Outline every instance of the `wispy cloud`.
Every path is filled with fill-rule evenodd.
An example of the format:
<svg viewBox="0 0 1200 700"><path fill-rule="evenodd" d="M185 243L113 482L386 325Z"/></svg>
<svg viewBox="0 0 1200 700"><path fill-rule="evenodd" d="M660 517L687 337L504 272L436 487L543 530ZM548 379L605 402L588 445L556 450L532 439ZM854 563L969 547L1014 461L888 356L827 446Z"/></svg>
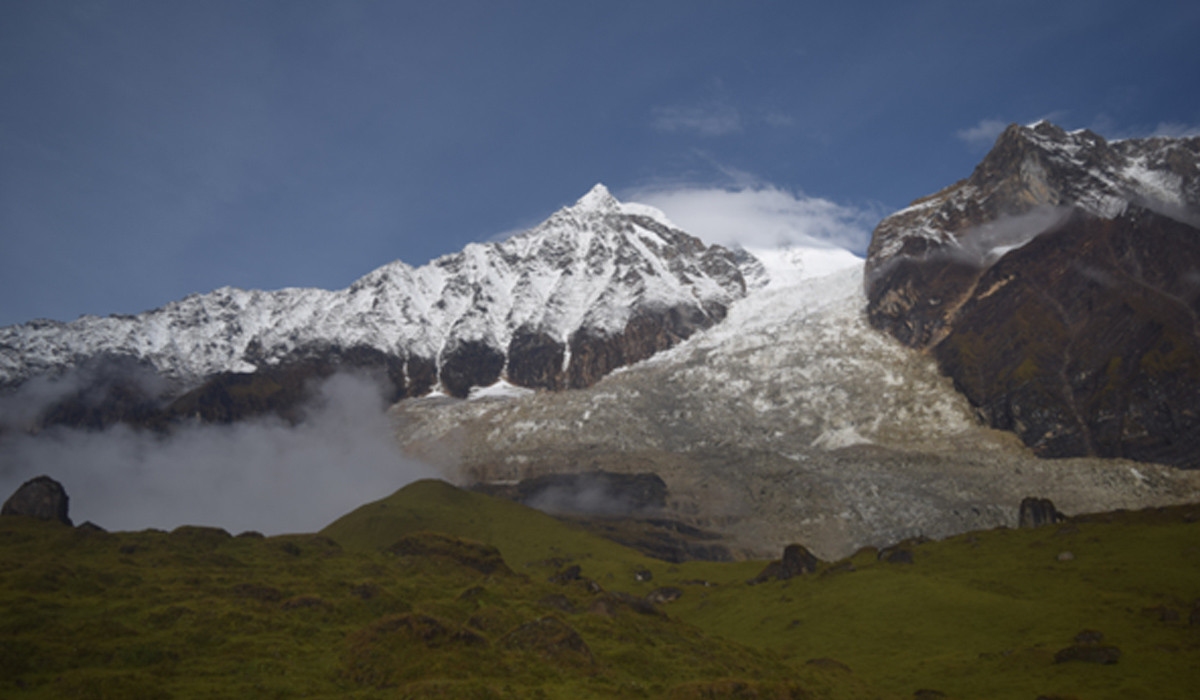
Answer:
<svg viewBox="0 0 1200 700"><path fill-rule="evenodd" d="M739 110L723 103L703 106L675 106L657 107L652 110L652 125L656 130L666 132L693 132L705 136L717 136L742 131L742 120Z"/></svg>
<svg viewBox="0 0 1200 700"><path fill-rule="evenodd" d="M870 209L848 206L762 182L749 183L744 180L731 186L678 184L650 186L624 193L624 199L648 204L660 209L679 227L709 243L750 248L774 248L790 246L831 246L843 248L861 255L865 252L873 227L879 220L878 212Z"/></svg>
<svg viewBox="0 0 1200 700"><path fill-rule="evenodd" d="M1200 124L1189 124L1177 121L1163 121L1156 124L1121 125L1112 117L1107 114L1101 113L1094 118L1087 127L1091 130L1107 139L1114 140L1159 137L1178 138L1200 136Z"/></svg>
<svg viewBox="0 0 1200 700"><path fill-rule="evenodd" d="M1149 135L1153 137L1169 137L1176 138L1200 136L1200 124L1189 125L1184 123L1176 122L1160 122Z"/></svg>
<svg viewBox="0 0 1200 700"><path fill-rule="evenodd" d="M1008 122L1000 119L982 119L976 125L955 131L955 137L972 147L985 146L990 146L995 140L1008 126Z"/></svg>

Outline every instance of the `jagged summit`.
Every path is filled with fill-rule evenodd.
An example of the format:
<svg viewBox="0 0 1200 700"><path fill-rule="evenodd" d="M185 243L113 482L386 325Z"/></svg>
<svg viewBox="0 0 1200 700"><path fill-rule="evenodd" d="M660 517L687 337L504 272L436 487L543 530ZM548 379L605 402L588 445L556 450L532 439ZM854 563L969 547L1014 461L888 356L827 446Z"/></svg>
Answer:
<svg viewBox="0 0 1200 700"><path fill-rule="evenodd" d="M70 323L34 322L0 329L0 386L15 386L32 377L58 374L86 364L116 359L148 369L169 380L174 392L193 388L222 373L250 373L333 356L369 356L386 365L401 397L439 389L456 397L503 378L522 387L553 388L588 385L611 370L646 357L721 319L730 303L745 294L745 282L731 251L708 245L670 225L650 207L620 204L603 185L596 185L573 206L563 208L534 229L501 242L472 244L417 268L398 260L376 269L343 290L291 289L268 291L222 288L207 294L197 294L135 316L84 317Z"/></svg>
<svg viewBox="0 0 1200 700"><path fill-rule="evenodd" d="M593 188L576 202L572 209L584 211L595 210L593 211L610 212L620 209L620 203L609 191L606 186L598 182Z"/></svg>
<svg viewBox="0 0 1200 700"><path fill-rule="evenodd" d="M920 254L930 245L960 245L986 223L1058 207L1076 208L1105 219L1114 219L1134 204L1195 226L1200 218L1200 172L1195 165L1200 157L1200 137L1178 139L1156 138L1109 141L1086 129L1069 132L1045 120L1026 126L1011 124L997 139L995 145L970 176L885 218L875 230L868 252L868 273L895 256Z"/></svg>
<svg viewBox="0 0 1200 700"><path fill-rule="evenodd" d="M875 229L868 251L865 282L871 323L909 345L932 351L989 424L1014 431L1043 456L1119 456L1200 468L1200 334L1200 304L1200 137L1107 140L1089 130L1067 131L1044 120L1031 126L1010 125L970 176L884 219Z"/></svg>

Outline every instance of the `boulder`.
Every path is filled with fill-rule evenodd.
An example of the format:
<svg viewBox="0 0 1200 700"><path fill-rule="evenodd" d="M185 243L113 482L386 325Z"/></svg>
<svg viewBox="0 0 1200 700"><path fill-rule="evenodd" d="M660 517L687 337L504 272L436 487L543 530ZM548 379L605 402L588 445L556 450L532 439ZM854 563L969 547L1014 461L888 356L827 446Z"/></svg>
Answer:
<svg viewBox="0 0 1200 700"><path fill-rule="evenodd" d="M1021 500L1019 512L1019 528L1034 528L1044 525L1058 523L1067 520L1065 516L1057 510L1051 500L1044 498L1028 497Z"/></svg>
<svg viewBox="0 0 1200 700"><path fill-rule="evenodd" d="M781 560L772 562L765 567L756 577L749 581L753 584L765 582L773 578L780 580L786 580L796 576L815 572L819 561L807 548L799 544L791 544L786 547Z"/></svg>
<svg viewBox="0 0 1200 700"><path fill-rule="evenodd" d="M72 525L68 512L68 497L62 485L54 479L43 475L27 481L13 493L0 509L0 515L21 515L46 520L55 520L67 525Z"/></svg>

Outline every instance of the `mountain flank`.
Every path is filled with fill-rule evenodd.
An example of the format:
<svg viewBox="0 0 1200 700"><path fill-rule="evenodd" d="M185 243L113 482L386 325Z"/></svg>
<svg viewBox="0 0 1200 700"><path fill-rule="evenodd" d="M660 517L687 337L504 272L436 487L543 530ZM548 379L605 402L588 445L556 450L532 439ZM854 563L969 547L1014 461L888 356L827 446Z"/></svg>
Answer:
<svg viewBox="0 0 1200 700"><path fill-rule="evenodd" d="M970 177L884 219L874 231L867 259L865 282L870 323L910 346L930 353L989 426L1013 431L1040 456L1122 457L1189 468L1200 467L1200 194L1200 138L1106 140L1086 130L1069 133L1045 121L1029 127L1010 126Z"/></svg>

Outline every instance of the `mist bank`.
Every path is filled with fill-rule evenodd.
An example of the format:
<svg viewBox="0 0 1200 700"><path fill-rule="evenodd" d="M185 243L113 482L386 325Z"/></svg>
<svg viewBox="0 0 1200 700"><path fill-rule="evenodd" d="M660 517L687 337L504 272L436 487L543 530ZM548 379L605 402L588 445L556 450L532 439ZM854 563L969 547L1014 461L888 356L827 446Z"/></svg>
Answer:
<svg viewBox="0 0 1200 700"><path fill-rule="evenodd" d="M294 424L272 415L227 425L187 422L165 434L118 425L91 431L57 427L35 434L9 430L0 436L0 493L8 496L26 480L45 473L62 482L70 497L71 518L77 523L91 521L110 530L169 529L185 524L220 526L232 532L255 530L268 534L315 531L362 503L387 495L414 480L437 475L431 467L403 456L393 436L382 388L368 374L338 373L319 383Z"/></svg>

